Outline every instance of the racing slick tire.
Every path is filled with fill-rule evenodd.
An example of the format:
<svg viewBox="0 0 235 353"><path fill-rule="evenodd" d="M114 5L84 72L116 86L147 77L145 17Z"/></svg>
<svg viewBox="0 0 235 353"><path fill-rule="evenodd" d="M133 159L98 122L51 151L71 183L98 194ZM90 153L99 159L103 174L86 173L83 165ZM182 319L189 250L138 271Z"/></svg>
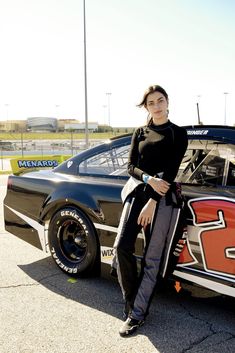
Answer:
<svg viewBox="0 0 235 353"><path fill-rule="evenodd" d="M94 228L89 220L85 215L85 214L76 208L72 207L66 207L56 212L50 221L48 233L48 239L50 251L53 259L62 271L74 277L93 275L91 274L97 274L98 250L98 243Z"/></svg>

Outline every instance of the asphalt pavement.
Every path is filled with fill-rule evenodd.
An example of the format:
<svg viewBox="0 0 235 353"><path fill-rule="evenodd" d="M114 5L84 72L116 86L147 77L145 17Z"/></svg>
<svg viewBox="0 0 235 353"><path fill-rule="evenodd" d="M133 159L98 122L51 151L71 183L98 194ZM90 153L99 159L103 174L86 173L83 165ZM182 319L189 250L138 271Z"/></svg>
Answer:
<svg viewBox="0 0 235 353"><path fill-rule="evenodd" d="M180 291L179 293L172 291L155 294L150 310L150 314L145 323L134 336L127 338L121 338L118 333L119 328L122 323L122 301L120 289L116 281L105 278L78 279L74 281L59 270L55 265L49 255L45 254L14 236L4 231L2 203L6 190L6 176L0 176L0 308L0 353L135 353L151 353L155 352L164 353L231 353L235 353L235 323L234 298L223 297L212 294L207 297L202 290L193 291L193 296L188 292Z"/></svg>

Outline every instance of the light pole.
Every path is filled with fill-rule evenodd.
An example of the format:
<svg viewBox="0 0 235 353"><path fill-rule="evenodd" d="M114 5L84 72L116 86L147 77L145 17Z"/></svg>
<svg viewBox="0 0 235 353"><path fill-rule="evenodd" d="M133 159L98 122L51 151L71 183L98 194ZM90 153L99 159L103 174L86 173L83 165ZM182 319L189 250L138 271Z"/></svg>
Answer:
<svg viewBox="0 0 235 353"><path fill-rule="evenodd" d="M73 129L72 128L70 129L71 135L71 154L73 157Z"/></svg>
<svg viewBox="0 0 235 353"><path fill-rule="evenodd" d="M198 121L198 125L201 125L200 116L199 105L200 97L202 96L198 95L197 98L197 104L196 102L197 108L197 113Z"/></svg>
<svg viewBox="0 0 235 353"><path fill-rule="evenodd" d="M107 105L104 105L102 106L104 111L103 114L104 121L104 125L106 125L106 111Z"/></svg>
<svg viewBox="0 0 235 353"><path fill-rule="evenodd" d="M110 100L111 92L107 92L106 95L108 99L108 126L111 127L110 116Z"/></svg>
<svg viewBox="0 0 235 353"><path fill-rule="evenodd" d="M224 125L226 125L226 116L227 110L226 112L227 108L227 98L228 92L224 92Z"/></svg>
<svg viewBox="0 0 235 353"><path fill-rule="evenodd" d="M24 157L24 151L23 153L24 148L23 143L23 131L21 128L21 148L22 160Z"/></svg>
<svg viewBox="0 0 235 353"><path fill-rule="evenodd" d="M87 94L87 68L86 49L86 13L85 4L85 0L83 0L83 15L84 33L84 86L85 104L85 144L87 149L89 146L88 127L88 113Z"/></svg>

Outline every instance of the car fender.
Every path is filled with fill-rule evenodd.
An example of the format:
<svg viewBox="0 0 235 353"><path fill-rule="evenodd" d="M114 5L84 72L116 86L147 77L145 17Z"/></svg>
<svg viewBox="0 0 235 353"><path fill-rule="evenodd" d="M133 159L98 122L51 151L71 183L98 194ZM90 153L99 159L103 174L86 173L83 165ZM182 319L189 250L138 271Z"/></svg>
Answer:
<svg viewBox="0 0 235 353"><path fill-rule="evenodd" d="M55 212L59 209L65 206L69 206L70 205L78 208L82 210L92 221L100 222L103 220L99 216L99 206L97 201L94 196L92 196L89 192L83 191L79 191L79 201L78 198L78 194L73 190L55 190L52 194L47 197L44 203L42 208L40 217L43 222L50 219Z"/></svg>

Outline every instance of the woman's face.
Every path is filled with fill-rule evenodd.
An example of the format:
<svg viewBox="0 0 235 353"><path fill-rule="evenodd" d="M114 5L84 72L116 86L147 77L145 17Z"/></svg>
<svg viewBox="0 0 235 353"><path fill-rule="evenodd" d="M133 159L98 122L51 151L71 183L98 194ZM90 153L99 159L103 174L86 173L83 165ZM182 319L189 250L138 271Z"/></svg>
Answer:
<svg viewBox="0 0 235 353"><path fill-rule="evenodd" d="M164 95L162 93L158 92L152 92L154 93L150 93L147 97L146 104L146 108L150 114L153 119L154 123L161 123L167 121L168 113L168 102Z"/></svg>

